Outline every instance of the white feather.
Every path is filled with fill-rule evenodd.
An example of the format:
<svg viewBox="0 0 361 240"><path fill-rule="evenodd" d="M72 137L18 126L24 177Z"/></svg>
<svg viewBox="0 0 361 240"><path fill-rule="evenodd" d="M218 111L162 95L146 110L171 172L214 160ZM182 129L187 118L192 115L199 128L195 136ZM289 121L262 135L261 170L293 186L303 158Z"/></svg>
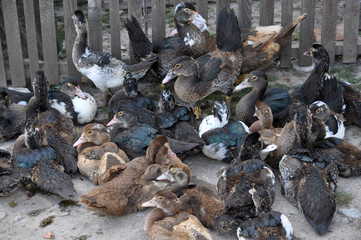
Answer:
<svg viewBox="0 0 361 240"><path fill-rule="evenodd" d="M282 225L286 232L286 237L290 240L292 239L293 229L292 225L288 218L283 214L281 214L281 221Z"/></svg>
<svg viewBox="0 0 361 240"><path fill-rule="evenodd" d="M74 107L74 111L78 113L78 115L77 120L79 124L85 124L91 122L94 118L97 112L97 105L95 99L89 94L87 93L83 93L85 94L87 98L83 99L77 96L72 98L73 105Z"/></svg>
<svg viewBox="0 0 361 240"><path fill-rule="evenodd" d="M221 161L226 157L227 149L224 145L223 143L215 143L208 145L204 145L202 149L203 154L208 157L212 159L215 159Z"/></svg>

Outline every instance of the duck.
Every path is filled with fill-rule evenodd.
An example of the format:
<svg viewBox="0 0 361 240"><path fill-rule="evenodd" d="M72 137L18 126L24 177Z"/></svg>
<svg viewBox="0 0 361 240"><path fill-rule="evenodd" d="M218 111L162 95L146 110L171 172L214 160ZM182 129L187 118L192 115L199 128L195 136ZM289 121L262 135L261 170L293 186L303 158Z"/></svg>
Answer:
<svg viewBox="0 0 361 240"><path fill-rule="evenodd" d="M162 84L166 84L171 80L176 78L174 85L174 91L180 100L187 103L193 103L201 100L213 92L220 91L226 95L227 104L230 106L230 98L233 91L233 86L236 80L239 75L242 64L242 48L243 44L241 40L240 30L238 25L238 21L233 10L222 9L218 17L216 38L217 40L217 49L198 58L194 59L187 57L179 57L173 60L171 67L165 78L163 79Z"/></svg>
<svg viewBox="0 0 361 240"><path fill-rule="evenodd" d="M267 88L268 84L268 79L264 71L257 70L249 73L244 79L242 83L234 87L234 92L240 91L243 89L252 87L252 91L243 96L240 100L236 105L236 115L237 119L243 122L248 126L251 126L258 119L254 116L255 110L254 106L257 101L263 101L271 108L273 116L273 125L276 127L283 127L285 123L289 122L293 116L293 104L290 97L289 93L285 90L278 88Z"/></svg>
<svg viewBox="0 0 361 240"><path fill-rule="evenodd" d="M77 147L78 157L78 168L80 173L90 179L94 184L101 184L109 181L112 176L114 177L114 172L110 175L110 172L124 168L129 159L125 152L119 148L116 144L110 141L110 135L104 125L97 123L92 123L85 126L80 137L73 145L73 147Z"/></svg>
<svg viewBox="0 0 361 240"><path fill-rule="evenodd" d="M128 65L122 61L117 59L107 52L90 50L87 41L87 36L88 32L87 27L88 23L84 13L80 10L76 10L72 17L77 35L73 46L72 57L73 62L78 71L91 80L97 88L104 92L109 88L119 87L123 85L124 75L130 71L137 80L144 76L152 64L156 62L158 56L153 56L141 63L133 65Z"/></svg>
<svg viewBox="0 0 361 240"><path fill-rule="evenodd" d="M144 207L157 207L149 213L146 219L145 228L150 239L212 239L212 238L209 232L199 221L196 217L180 210L177 196L169 190L159 190L151 200L143 204Z"/></svg>
<svg viewBox="0 0 361 240"><path fill-rule="evenodd" d="M262 207L258 206L257 208L262 210L262 212L267 212L271 210L275 195L275 177L270 167L262 160L255 156L250 159L245 159L241 154L234 162L223 171L218 180L217 185L217 191L221 198L225 202L225 206L227 213L237 218L249 218L257 216L260 210L256 210L252 197L249 191L254 188L258 191L262 193L263 203Z"/></svg>
<svg viewBox="0 0 361 240"><path fill-rule="evenodd" d="M170 161L168 157L175 154L171 150L167 137L163 136L158 136L153 139L147 148L146 155L139 157L133 159L127 163L125 169L119 174L111 180L94 188L88 193L85 195L80 196L80 202L84 204L89 210L93 210L108 215L121 215L138 211L138 203L139 195L137 189L140 186L136 183L142 178L146 169L153 164L159 164L161 165L166 164Z"/></svg>
<svg viewBox="0 0 361 240"><path fill-rule="evenodd" d="M138 21L134 17L126 20L126 27L133 53L136 59L141 60L153 55L157 53L158 57L157 62L152 66L153 74L159 79L163 79L169 71L171 61L177 57L185 55L194 57L195 58L199 57L207 53L206 39L202 32L203 28L206 27L205 23L206 21L196 10L193 4L186 2L181 2L175 7L174 16L174 21L179 33L178 36L172 36L165 38L157 44L153 44L144 33Z"/></svg>
<svg viewBox="0 0 361 240"><path fill-rule="evenodd" d="M113 116L120 111L124 111L129 113L137 117L138 121L141 123L147 124L151 126L156 129L160 127L159 126L156 120L156 117L154 113L155 109L155 105L153 101L141 94L138 90L138 85L136 80L131 73L125 73L124 79L123 88L117 91L111 98L108 104L109 108L109 117Z"/></svg>
<svg viewBox="0 0 361 240"><path fill-rule="evenodd" d="M26 123L27 131L38 138L38 145L43 146L51 146L56 152L57 157L56 158L57 162L64 166L65 173L75 173L77 170L77 151L71 146L73 145L76 133L73 121L55 109L50 107L48 100L49 83L43 71L36 71L33 83L34 95L30 100L26 108Z"/></svg>
<svg viewBox="0 0 361 240"><path fill-rule="evenodd" d="M208 116L203 119L199 127L199 136L206 142L202 149L203 154L212 159L215 159L221 161L229 162L238 156L240 148L245 138L249 132L249 127L242 122L232 119L230 119L230 115L228 107L225 101L216 100L214 103L213 114Z"/></svg>
<svg viewBox="0 0 361 240"><path fill-rule="evenodd" d="M0 142L4 142L17 137L22 134L23 129L25 124L25 113L26 109L25 106L13 103L10 99L8 93L4 91L5 92L0 92Z"/></svg>
<svg viewBox="0 0 361 240"><path fill-rule="evenodd" d="M21 105L26 106L28 102L33 95L33 93L26 88L27 89L16 89L9 87L0 87L0 93L4 94L5 92L8 95L11 102Z"/></svg>
<svg viewBox="0 0 361 240"><path fill-rule="evenodd" d="M71 176L64 171L66 165L60 161L56 151L53 147L47 145L43 145L40 131L36 130L29 121L25 126L24 133L17 138L14 146L12 156L13 156L12 167L21 173L23 183L28 191L30 196L34 195L37 191L59 195L65 198L73 197L77 194L72 181Z"/></svg>
<svg viewBox="0 0 361 240"><path fill-rule="evenodd" d="M346 107L344 111L343 115L345 119L345 124L348 125L354 125L360 127L361 127L361 91L355 86L347 82L343 81L338 81L342 84L343 88L343 96Z"/></svg>
<svg viewBox="0 0 361 240"><path fill-rule="evenodd" d="M330 137L334 137L343 139L345 135L345 131L344 120L343 116L334 112L334 111L330 110L330 108L325 102L321 101L316 101L309 105L310 112L312 119L316 119L321 122L325 128L324 132L325 130L326 133L324 137L326 138Z"/></svg>
<svg viewBox="0 0 361 240"><path fill-rule="evenodd" d="M285 239L291 240L293 233L293 228L291 223L287 216L277 211L271 211L255 218L247 219L243 220L239 225L237 229L237 235L238 239L282 239L287 240Z"/></svg>
<svg viewBox="0 0 361 240"><path fill-rule="evenodd" d="M149 125L140 123L139 122L136 116L123 111L119 111L107 125L110 132L111 137L111 141L116 143L120 148L124 150L130 158L144 155L148 143L148 146L154 137L161 135L158 128L156 129ZM171 148L173 149L174 153L179 154L181 158L190 154L198 152L198 149L202 146L202 142L193 141L189 141L178 140L174 138L168 138L170 142Z"/></svg>
<svg viewBox="0 0 361 240"><path fill-rule="evenodd" d="M89 123L93 120L97 113L97 105L96 101L93 96L88 93L82 91L77 82L74 78L69 77L65 77L60 87L59 91L49 91L48 97L49 101L50 107L57 109L61 113L72 119L75 125L83 125Z"/></svg>
<svg viewBox="0 0 361 240"><path fill-rule="evenodd" d="M22 174L17 170L19 169L14 168L11 163L12 157L10 152L4 149L0 149L0 196L7 196L9 195L20 187L22 183Z"/></svg>
<svg viewBox="0 0 361 240"><path fill-rule="evenodd" d="M322 169L315 165L314 160L307 158L309 162L303 161L304 156L300 155L285 155L279 163L281 188L281 193L297 208L302 212L308 222L319 235L325 234L332 222L336 211L335 194L337 183L338 172L336 164L331 161Z"/></svg>

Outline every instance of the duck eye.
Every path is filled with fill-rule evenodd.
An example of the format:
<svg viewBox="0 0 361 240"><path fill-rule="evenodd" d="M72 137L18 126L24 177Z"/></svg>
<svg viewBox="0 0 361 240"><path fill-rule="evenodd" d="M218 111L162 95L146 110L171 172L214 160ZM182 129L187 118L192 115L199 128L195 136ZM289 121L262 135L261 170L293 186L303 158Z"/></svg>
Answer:
<svg viewBox="0 0 361 240"><path fill-rule="evenodd" d="M253 77L250 79L255 80L257 79L257 76L251 76Z"/></svg>
<svg viewBox="0 0 361 240"><path fill-rule="evenodd" d="M316 52L318 51L314 48L312 48L311 50L312 52Z"/></svg>
<svg viewBox="0 0 361 240"><path fill-rule="evenodd" d="M174 168L172 168L171 171L172 173L176 173L176 169Z"/></svg>
<svg viewBox="0 0 361 240"><path fill-rule="evenodd" d="M188 13L189 12L191 12L191 10L187 8L183 10Z"/></svg>
<svg viewBox="0 0 361 240"><path fill-rule="evenodd" d="M181 66L181 64L179 63L175 65L176 68L180 68Z"/></svg>
<svg viewBox="0 0 361 240"><path fill-rule="evenodd" d="M67 83L68 86L71 87L72 87L72 84L71 83Z"/></svg>
<svg viewBox="0 0 361 240"><path fill-rule="evenodd" d="M124 112L120 111L118 113L119 116L123 115L123 113Z"/></svg>
<svg viewBox="0 0 361 240"><path fill-rule="evenodd" d="M158 197L159 200L163 200L163 197L161 196Z"/></svg>
<svg viewBox="0 0 361 240"><path fill-rule="evenodd" d="M91 134L93 133L92 130L90 130L86 133Z"/></svg>
<svg viewBox="0 0 361 240"><path fill-rule="evenodd" d="M319 113L320 111L320 109L318 109L317 108L316 113Z"/></svg>

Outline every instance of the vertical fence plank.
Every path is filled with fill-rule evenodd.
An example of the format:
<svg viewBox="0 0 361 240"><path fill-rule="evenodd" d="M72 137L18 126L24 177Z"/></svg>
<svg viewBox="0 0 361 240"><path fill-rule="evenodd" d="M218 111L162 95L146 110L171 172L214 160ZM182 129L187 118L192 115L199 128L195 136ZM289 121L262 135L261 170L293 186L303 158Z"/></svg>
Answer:
<svg viewBox="0 0 361 240"><path fill-rule="evenodd" d="M243 32L243 30L251 27L252 21L252 0L238 0L238 19L240 28Z"/></svg>
<svg viewBox="0 0 361 240"><path fill-rule="evenodd" d="M217 0L216 3L216 19L218 19L218 16L220 12L223 8L230 9L230 0Z"/></svg>
<svg viewBox="0 0 361 240"><path fill-rule="evenodd" d="M343 63L355 63L357 58L357 47L358 35L359 17L360 1L356 0L346 0L346 4L345 13L344 24L344 32L343 55Z"/></svg>
<svg viewBox="0 0 361 240"><path fill-rule="evenodd" d="M152 0L152 13L151 11L152 19L152 43L154 44L159 43L164 37L165 39L165 9L166 3L165 5L165 0Z"/></svg>
<svg viewBox="0 0 361 240"><path fill-rule="evenodd" d="M20 41L19 23L17 15L16 2L14 1L2 1L2 9L7 11L3 11L5 27L5 31L8 49L11 79L12 81L12 86L25 86L25 76L23 58L22 53L22 49Z"/></svg>
<svg viewBox="0 0 361 240"><path fill-rule="evenodd" d="M309 57L303 55L304 52L308 50L312 46L313 40L314 31L315 11L315 5L316 1L312 0L302 0L301 9L301 14L306 13L308 14L307 18L303 20L300 24L300 39L298 55L299 59L299 65L302 66L308 66L312 64L312 59Z"/></svg>
<svg viewBox="0 0 361 240"><path fill-rule="evenodd" d="M282 13L281 22L282 26L284 26L292 22L293 18L293 1L291 0L283 0L282 3ZM280 58L280 66L283 68L287 68L291 67L291 59L290 61L292 54L292 36L290 36L288 41L290 41L288 43L282 52Z"/></svg>
<svg viewBox="0 0 361 240"><path fill-rule="evenodd" d="M142 22L142 0L131 0L133 1L128 1L128 18L131 19L133 15L134 18L135 17L141 26L143 25ZM132 50L130 45L129 43L128 50L129 48L130 62L133 64L137 62L135 58L133 57ZM146 0L149 1L151 0Z"/></svg>
<svg viewBox="0 0 361 240"><path fill-rule="evenodd" d="M68 75L69 76L79 81L81 77L81 75L79 71L78 71L73 63L72 56L72 51L74 43L76 37L76 33L73 21L71 17L76 9L77 9L77 5L76 1L70 0L63 0L64 16L65 39L66 49L67 50L66 55Z"/></svg>
<svg viewBox="0 0 361 240"><path fill-rule="evenodd" d="M259 24L260 26L264 26L273 25L274 19L274 0L260 0L260 20Z"/></svg>
<svg viewBox="0 0 361 240"><path fill-rule="evenodd" d="M50 84L51 85L55 85L59 83L58 58L56 42L55 20L54 17L54 8L53 1L41 0L39 1L40 11L41 27L43 47L44 63L44 72Z"/></svg>
<svg viewBox="0 0 361 240"><path fill-rule="evenodd" d="M327 0L329 1L324 1L322 19L323 19L322 23L321 42L322 44L328 52L330 57L330 62L331 66L334 62L335 58L335 51L336 33L337 17L338 1L336 0Z"/></svg>
<svg viewBox="0 0 361 240"><path fill-rule="evenodd" d="M29 63L30 67L29 68L30 76L33 76L34 73L39 70L39 60L37 42L35 24L34 4L33 0L24 0L24 13L25 17L26 33L27 42L29 59Z"/></svg>
<svg viewBox="0 0 361 240"><path fill-rule="evenodd" d="M90 49L98 51L103 51L103 40L102 35L103 37L102 28L102 5L101 0L88 0L88 27L89 35L88 33L89 47Z"/></svg>
<svg viewBox="0 0 361 240"><path fill-rule="evenodd" d="M119 0L110 0L110 22L111 42L111 51L112 55L118 59L121 59L121 45L120 26L119 7Z"/></svg>
<svg viewBox="0 0 361 240"><path fill-rule="evenodd" d="M6 87L7 85L6 74L4 64L3 53L2 49L2 45L1 43L0 45L0 87ZM0 44L2 41L2 40L0 37Z"/></svg>
<svg viewBox="0 0 361 240"><path fill-rule="evenodd" d="M196 3L196 8L198 12L204 19L208 20L208 0L197 0Z"/></svg>

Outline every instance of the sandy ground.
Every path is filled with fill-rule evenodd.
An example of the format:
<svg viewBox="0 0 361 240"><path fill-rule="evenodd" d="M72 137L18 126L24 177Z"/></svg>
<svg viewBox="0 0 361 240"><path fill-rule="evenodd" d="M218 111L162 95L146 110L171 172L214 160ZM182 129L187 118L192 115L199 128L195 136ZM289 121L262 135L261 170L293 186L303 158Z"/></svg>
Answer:
<svg viewBox="0 0 361 240"><path fill-rule="evenodd" d="M122 216L102 217L94 214L78 202L79 196L88 193L95 185L79 174L72 179L78 194L73 199L77 204L73 206L61 207L60 203L63 199L58 196L39 193L29 199L25 190L20 188L9 196L0 198L0 239L26 239L43 239L44 233L53 232L56 239L143 239L147 238L144 228L145 218L150 210ZM361 238L361 176L348 179L339 178L337 192L343 192L351 194L353 198L348 205L339 206L332 225L324 236L318 236L300 212L281 195L279 181L275 182L277 190L273 209L284 213L290 220L294 228L294 238L307 240L312 239L323 239L327 240L344 239L356 240ZM228 164L209 159L200 153L183 159L191 168L193 178L193 182L207 185L215 189L219 174ZM277 81L284 84L286 79L291 79L286 83L292 86L297 86L305 80L310 72L301 72L294 69L280 69L276 65L267 69L267 74L277 76ZM348 127L344 138L360 148L361 144L361 129L356 127ZM236 234L221 234L211 230L214 239L237 239ZM52 223L44 227L40 227L40 222L50 216L54 216ZM14 142L14 141L0 144L0 148L11 150ZM320 24L320 6L316 10L316 25ZM361 63L357 63L357 76L360 77L361 71ZM294 13L294 17L300 16L298 4ZM124 33L122 29L122 45L126 48L127 40L123 41ZM280 11L275 10L276 19L280 17ZM210 7L209 15L214 14L214 7ZM257 26L257 18L255 18L251 26ZM256 15L259 9L255 8L252 15ZM109 35L104 34L104 39L109 41ZM277 7L281 1L276 1ZM340 12L343 6L340 2ZM103 46L107 50L108 44ZM123 54L127 58L127 51ZM343 65L335 64L339 67Z"/></svg>

